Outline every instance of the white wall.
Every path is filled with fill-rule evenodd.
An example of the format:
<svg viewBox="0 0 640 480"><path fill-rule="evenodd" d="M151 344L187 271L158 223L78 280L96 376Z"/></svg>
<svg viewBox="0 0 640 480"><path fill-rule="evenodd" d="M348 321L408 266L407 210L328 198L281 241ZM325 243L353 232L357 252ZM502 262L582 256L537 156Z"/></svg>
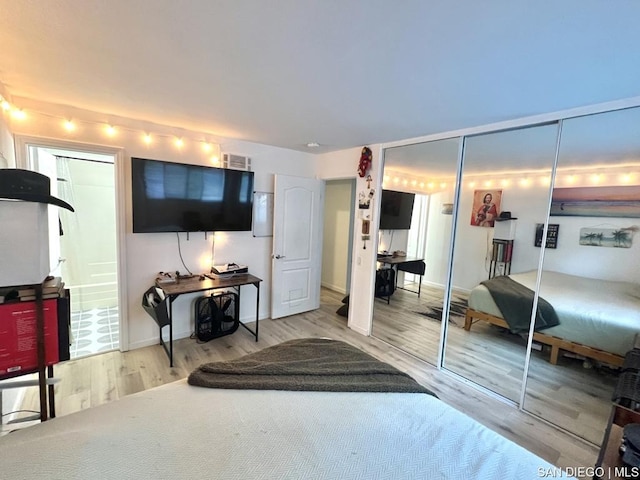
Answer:
<svg viewBox="0 0 640 480"><path fill-rule="evenodd" d="M438 285L443 285L446 283L448 271L448 259L450 255L450 247L452 227L452 215L448 215L442 214L443 203L452 203L453 192L440 192L430 196L428 213L425 262L426 266L423 282Z"/></svg>
<svg viewBox="0 0 640 480"><path fill-rule="evenodd" d="M331 180L326 182L325 193L322 271L321 282L322 286L344 294L347 293L347 282L351 267L349 246L352 233L352 223L351 213L353 206L353 179L345 180Z"/></svg>
<svg viewBox="0 0 640 480"><path fill-rule="evenodd" d="M15 100L29 114L26 120L13 123L14 134L48 138L84 144L107 146L122 149L124 162L116 167L122 171L123 184L118 184L117 189L124 206L126 228L124 244L126 251L124 278L128 289L128 305L121 310L127 312L129 345L135 348L157 343L158 333L157 326L141 307L141 298L144 291L152 284L158 271L185 271L180 259L176 233L132 234L130 160L131 156L194 164L211 165L211 153L204 153L198 140L211 138L206 133L189 131L122 118L109 117L108 121L120 127L115 137L107 137L103 130L105 115L74 108L72 114L66 113L64 107L26 99ZM255 177L255 190L273 192L273 174L314 176L314 156L300 152L235 140L217 138L218 142L214 142L214 153L226 152L250 156ZM249 265L250 272L264 280L261 286L259 318L269 318L270 310L272 237L253 237L251 232L219 233L215 246L215 263L232 262ZM187 235L182 233L180 237L182 256L188 268L195 273L208 270L211 262L212 236L201 233ZM184 295L174 302L174 338L187 337L193 332L192 303L196 295ZM255 288L243 287L241 302L241 318L249 323L255 319ZM68 133L62 128L63 118L73 117L79 127L72 133ZM173 144L173 134L185 138L185 146L180 149ZM156 133L151 146L142 141L143 132Z"/></svg>
<svg viewBox="0 0 640 480"><path fill-rule="evenodd" d="M639 282L637 266L640 261L640 236L636 235L630 249L579 246L579 230L583 227L593 227L599 225L605 228L627 227L640 224L640 219L627 218L569 217L550 217L550 223L560 224L557 249L546 249L544 269L575 275L601 279ZM534 246L536 224L543 222L546 217L549 192L548 186L533 185L525 188L516 185L503 188L503 199L501 209L511 211L513 216L517 217L511 271L516 273L538 269L541 248ZM466 188L461 193L454 259L453 284L454 288L468 291L480 282L488 278L489 266L494 228L470 226L473 197L473 189ZM427 254L427 273L424 281L442 284L446 279L446 268L448 245L441 233L449 230L446 224L452 217L441 215L439 208L431 208L430 212ZM498 173L489 175L495 178Z"/></svg>
<svg viewBox="0 0 640 480"><path fill-rule="evenodd" d="M320 155L316 156L316 176L324 179L351 178L355 176L356 180L356 195L354 201L354 206L356 213L354 220L354 238L352 254L352 270L350 294L350 302L348 326L358 332L366 335L370 334L373 305L373 291L376 259L377 217L379 209L380 195L377 191L369 210L361 211L371 216L370 239L365 250L361 238L361 220L357 205L358 192L365 190L367 186L365 179L357 176L357 168L361 154L361 148L354 148ZM373 154L372 167L370 173L373 179L372 188L382 184L382 170L380 162L380 145L369 145Z"/></svg>
<svg viewBox="0 0 640 480"><path fill-rule="evenodd" d="M6 113L0 117L0 168L11 168L15 167L15 155L14 140L12 135Z"/></svg>

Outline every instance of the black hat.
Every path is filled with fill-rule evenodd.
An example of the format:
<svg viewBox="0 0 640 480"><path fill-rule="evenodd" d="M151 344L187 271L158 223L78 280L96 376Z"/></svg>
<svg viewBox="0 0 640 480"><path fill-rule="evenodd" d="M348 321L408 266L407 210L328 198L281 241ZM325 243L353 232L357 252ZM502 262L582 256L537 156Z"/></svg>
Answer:
<svg viewBox="0 0 640 480"><path fill-rule="evenodd" d="M20 169L0 169L0 199L13 199L31 202L46 203L59 206L74 212L73 207L66 202L50 195L50 179L45 175L32 171Z"/></svg>
<svg viewBox="0 0 640 480"><path fill-rule="evenodd" d="M517 217L512 217L510 211L502 211L496 219L495 217L495 221L502 221L513 220L517 220Z"/></svg>

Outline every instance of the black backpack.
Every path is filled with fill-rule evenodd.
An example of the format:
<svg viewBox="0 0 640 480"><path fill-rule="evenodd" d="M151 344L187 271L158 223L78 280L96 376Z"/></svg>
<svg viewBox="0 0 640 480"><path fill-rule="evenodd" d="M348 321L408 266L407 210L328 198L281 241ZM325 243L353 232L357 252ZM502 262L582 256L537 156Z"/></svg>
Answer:
<svg viewBox="0 0 640 480"><path fill-rule="evenodd" d="M375 283L375 297L390 297L395 290L395 270L391 268L386 268L377 270L376 274Z"/></svg>
<svg viewBox="0 0 640 480"><path fill-rule="evenodd" d="M216 338L234 333L239 328L239 314L238 297L236 293L228 292L216 294L206 297L201 297L196 300L195 305L195 334L198 340L206 342Z"/></svg>

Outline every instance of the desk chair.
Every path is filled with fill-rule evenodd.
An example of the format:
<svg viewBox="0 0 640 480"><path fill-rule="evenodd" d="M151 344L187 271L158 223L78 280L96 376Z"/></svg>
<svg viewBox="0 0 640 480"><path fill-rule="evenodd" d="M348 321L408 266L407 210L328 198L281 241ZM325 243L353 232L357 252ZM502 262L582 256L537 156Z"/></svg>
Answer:
<svg viewBox="0 0 640 480"><path fill-rule="evenodd" d="M397 270L417 275L420 277L418 285L418 292L402 287L397 287L408 291L412 291L413 293L417 293L418 297L420 297L421 290L422 276L424 275L426 268L426 263L422 260L416 260L397 264Z"/></svg>

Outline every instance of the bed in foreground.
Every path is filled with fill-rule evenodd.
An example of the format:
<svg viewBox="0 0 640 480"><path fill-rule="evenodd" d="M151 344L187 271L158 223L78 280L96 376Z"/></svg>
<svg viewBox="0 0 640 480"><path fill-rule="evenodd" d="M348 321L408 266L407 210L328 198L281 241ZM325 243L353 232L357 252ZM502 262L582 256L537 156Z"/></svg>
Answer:
<svg viewBox="0 0 640 480"><path fill-rule="evenodd" d="M156 478L219 478L223 479L278 478L390 478L440 478L525 479L537 478L540 471L550 471L554 468L545 461L488 429L427 393L319 391L213 388L194 386L183 380L132 395L111 403L52 420L8 435L0 439L3 478L89 479ZM285 362L277 362L276 371L284 365L290 377L300 359L285 355ZM323 342L335 347L336 341L303 338L292 342L312 342L322 353ZM391 371L385 367L373 374L377 382ZM310 363L305 358L301 376L314 377L307 369ZM328 357L319 352L313 359L323 365ZM240 366L247 375L253 367L246 362ZM226 372L224 381L236 382ZM299 379L280 382L297 384ZM358 370L360 366L350 362Z"/></svg>
<svg viewBox="0 0 640 480"><path fill-rule="evenodd" d="M540 287L540 298L546 300L556 312L559 324L534 333L534 340L551 346L550 363L556 364L560 350L565 350L613 365L619 366L623 364L625 354L633 348L635 335L640 332L640 285L627 282L607 281L575 276L551 271L544 271ZM471 290L468 301L469 306L465 319L465 329L470 330L474 319L481 320L510 329L503 314L485 285L481 284ZM508 275L511 279L530 290L535 289L536 279L536 271ZM531 309L529 305L526 316L527 324Z"/></svg>

